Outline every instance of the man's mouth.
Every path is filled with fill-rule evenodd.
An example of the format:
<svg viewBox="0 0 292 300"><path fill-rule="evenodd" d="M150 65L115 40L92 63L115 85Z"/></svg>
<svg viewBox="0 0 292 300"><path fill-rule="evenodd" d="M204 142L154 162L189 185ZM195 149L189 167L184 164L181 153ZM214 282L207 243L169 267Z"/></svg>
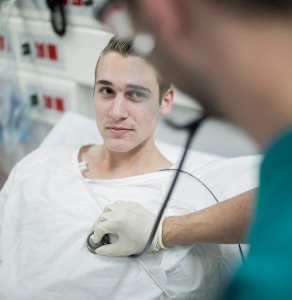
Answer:
<svg viewBox="0 0 292 300"><path fill-rule="evenodd" d="M127 132L134 130L129 128L124 127L110 126L105 128L111 132L111 133L116 134L122 134L129 133Z"/></svg>

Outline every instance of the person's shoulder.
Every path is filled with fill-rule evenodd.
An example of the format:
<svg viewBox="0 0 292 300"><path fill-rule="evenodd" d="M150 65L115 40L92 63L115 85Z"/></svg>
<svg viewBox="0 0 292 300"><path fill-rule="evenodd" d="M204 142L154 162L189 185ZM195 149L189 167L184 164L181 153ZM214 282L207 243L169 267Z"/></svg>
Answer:
<svg viewBox="0 0 292 300"><path fill-rule="evenodd" d="M28 167L32 168L31 167L42 164L47 164L51 162L52 161L59 160L59 159L71 157L74 152L75 151L80 148L80 145L51 145L49 146L42 146L36 149L30 153L19 162L18 163L18 168Z"/></svg>

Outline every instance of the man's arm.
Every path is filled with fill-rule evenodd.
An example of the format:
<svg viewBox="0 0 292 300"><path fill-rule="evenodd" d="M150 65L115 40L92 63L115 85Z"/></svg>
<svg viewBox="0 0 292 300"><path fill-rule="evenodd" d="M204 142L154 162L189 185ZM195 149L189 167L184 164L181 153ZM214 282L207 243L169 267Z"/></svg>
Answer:
<svg viewBox="0 0 292 300"><path fill-rule="evenodd" d="M241 243L245 241L246 229L248 225L253 205L254 190L249 191L234 197L230 199L197 212L191 214L180 216L173 216L165 218L162 227L162 241L165 247L177 245L190 244L198 242L213 243Z"/></svg>
<svg viewBox="0 0 292 300"><path fill-rule="evenodd" d="M239 243L243 242L253 204L252 202L254 191L252 190L198 212L178 217L168 217L161 221L149 251L158 251L162 248L178 245L200 242L213 243ZM108 233L116 235L120 238L114 243L97 248L96 253L109 256L127 256L139 253L144 249L153 225L157 217L138 203L118 201L113 204L106 207L98 219L94 227L93 241L96 243L100 242L103 236Z"/></svg>

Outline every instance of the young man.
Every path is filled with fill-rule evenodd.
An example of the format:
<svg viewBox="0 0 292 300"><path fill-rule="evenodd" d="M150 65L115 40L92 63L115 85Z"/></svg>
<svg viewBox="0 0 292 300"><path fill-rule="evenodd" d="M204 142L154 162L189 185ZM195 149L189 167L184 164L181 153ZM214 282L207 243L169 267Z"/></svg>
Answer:
<svg viewBox="0 0 292 300"><path fill-rule="evenodd" d="M95 221L105 207L117 200L134 202L134 210L142 205L152 212L150 218L157 213L168 189L173 176L172 163L162 155L154 143L153 134L160 115L166 115L171 109L173 98L173 91L150 64L134 52L131 43L112 38L102 53L96 67L94 102L97 127L103 139L103 145L60 146L38 149L16 165L0 194L0 297L6 299L164 299L209 299L225 279L227 264L234 250L238 252L237 246L228 247L212 244L205 244L176 247L163 251L148 254L139 259L129 257L111 258L94 254L87 250L86 239ZM181 177L179 187L175 193L166 213L172 215L188 213L210 205L215 202L210 193L190 176L186 175ZM196 190L196 202L189 193L190 187ZM133 221L138 227L139 213ZM135 244L137 236L133 235L131 243ZM158 245L152 244L152 250L156 249ZM144 230L149 233L147 225Z"/></svg>
<svg viewBox="0 0 292 300"><path fill-rule="evenodd" d="M206 110L211 115L229 120L246 131L260 146L266 153L261 170L261 178L254 221L249 238L251 246L247 261L238 272L225 299L292 299L291 277L292 273L292 235L291 226L292 204L291 199L292 193L290 181L292 166L291 160L292 92L292 8L291 1L227 0L222 1L212 0L141 0L139 1L126 1L136 32L150 33L155 41L154 51L150 55L151 60L165 76L184 91L196 99ZM163 225L163 236L162 241L166 244L177 244L196 240L196 228L191 216L176 218L167 218ZM241 220L242 211L234 201L235 208L227 209ZM131 229L127 224L120 231L126 236ZM218 237L222 239L222 234L218 233Z"/></svg>

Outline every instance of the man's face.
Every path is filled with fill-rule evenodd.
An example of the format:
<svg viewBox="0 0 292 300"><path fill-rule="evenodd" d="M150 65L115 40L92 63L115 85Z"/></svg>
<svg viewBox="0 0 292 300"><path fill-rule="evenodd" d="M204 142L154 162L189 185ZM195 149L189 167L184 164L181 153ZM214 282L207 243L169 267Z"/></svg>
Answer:
<svg viewBox="0 0 292 300"><path fill-rule="evenodd" d="M132 21L133 29L130 33L134 37L137 45L137 36L142 33L140 37L139 49L146 44L140 41L145 33L150 33L155 42L155 46L150 53L148 58L157 69L161 75L200 103L208 115L223 118L246 130L261 144L270 133L259 120L258 116L269 110L279 96L279 91L283 91L282 87L285 82L283 98L289 97L290 90L288 81L291 76L287 75L287 57L291 50L291 25L290 21L275 14L265 14L257 10L249 9L243 10L234 2L234 7L224 1L190 0L171 1L167 0L123 0L127 5L128 11ZM272 122L278 114L270 117L268 128ZM282 121L275 120L276 127ZM290 115L287 119L290 125Z"/></svg>
<svg viewBox="0 0 292 300"><path fill-rule="evenodd" d="M149 56L151 61L163 76L169 80L179 88L199 102L210 114L226 118L233 121L241 117L235 114L245 108L247 99L252 99L257 92L254 88L260 84L255 84L260 77L253 74L254 66L258 66L262 56L256 54L264 50L257 47L259 41L252 22L243 22L234 14L209 4L204 0L161 1L149 0L132 1L128 0L127 3L133 23L136 32L150 31L156 42L156 46Z"/></svg>
<svg viewBox="0 0 292 300"><path fill-rule="evenodd" d="M133 1L129 0L124 2L127 4L132 23L135 33L147 32L151 32L155 39L156 45L154 49L149 55L149 59L162 75L179 88L199 102L210 112L215 114L219 114L213 106L214 102L214 97L217 98L216 83L212 81L216 75L215 72L219 67L218 62L217 49L218 45L214 43L208 32L213 20L214 15L207 10L202 10L198 16L192 17L191 13L186 16L186 25L181 19L175 20L178 15L171 13L171 10L164 0L164 6L152 0ZM188 20L193 18L197 19L192 25ZM180 22L179 31L176 31L176 24ZM185 26L186 32L181 29ZM217 35L212 32L213 37ZM175 22L169 21L171 18ZM223 77L220 73L218 77ZM213 28L217 28L216 24ZM192 31L189 32L190 27Z"/></svg>
<svg viewBox="0 0 292 300"><path fill-rule="evenodd" d="M156 72L153 67L140 58L132 56L123 56L116 52L109 52L101 59L97 68L94 98L94 104L97 126L103 138L105 146L111 151L118 152L128 152L144 145L151 140L160 115L159 94L159 89Z"/></svg>

